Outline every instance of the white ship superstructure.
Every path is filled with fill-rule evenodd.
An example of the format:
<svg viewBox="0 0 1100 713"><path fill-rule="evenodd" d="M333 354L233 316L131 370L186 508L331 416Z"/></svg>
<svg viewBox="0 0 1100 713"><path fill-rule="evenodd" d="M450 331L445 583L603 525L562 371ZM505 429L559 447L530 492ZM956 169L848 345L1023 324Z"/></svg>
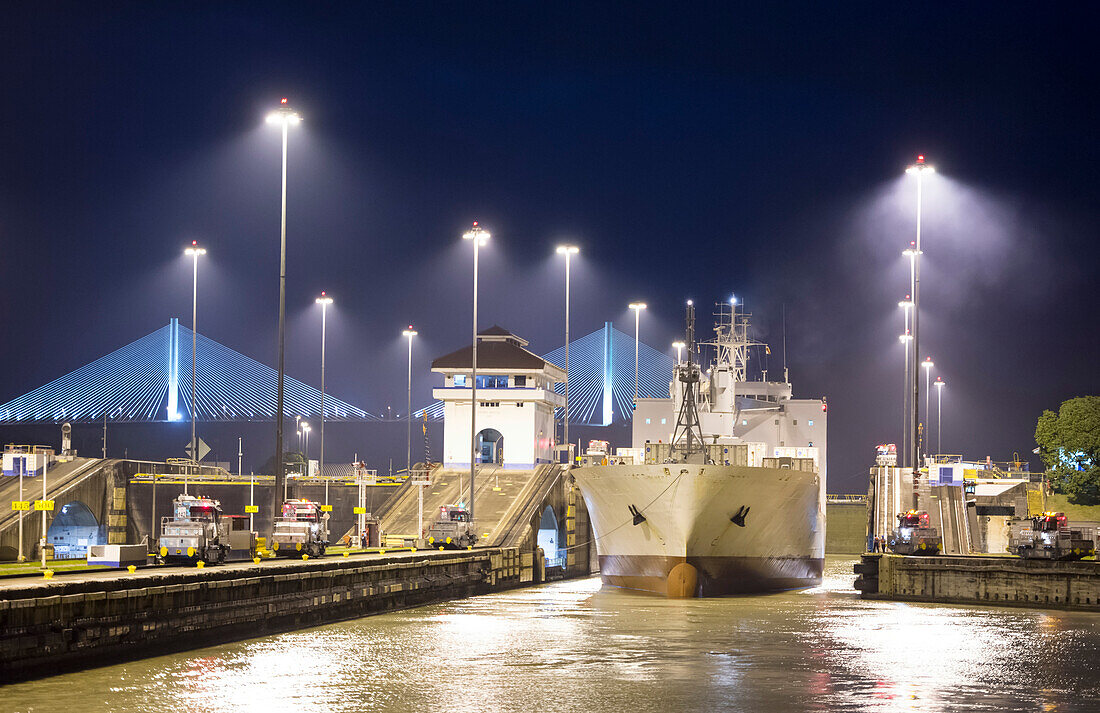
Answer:
<svg viewBox="0 0 1100 713"><path fill-rule="evenodd" d="M783 382L767 381L767 371L759 368L760 380L749 380L751 356L767 356L769 347L749 338L749 315L726 303L716 313L715 339L701 345L711 351L711 367L704 372L695 361L693 306L688 305L688 358L677 364L667 399L639 399L634 417L632 456L611 458L609 464L591 458L573 472L591 514L604 582L679 596L699 596L811 586L821 581L825 533L824 498L827 413L825 399L794 399L785 367Z"/></svg>

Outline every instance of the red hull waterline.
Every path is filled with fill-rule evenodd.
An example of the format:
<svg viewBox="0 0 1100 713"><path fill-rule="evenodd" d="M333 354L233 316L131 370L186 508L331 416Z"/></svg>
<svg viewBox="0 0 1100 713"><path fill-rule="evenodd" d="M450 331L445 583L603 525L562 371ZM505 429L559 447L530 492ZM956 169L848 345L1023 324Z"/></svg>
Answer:
<svg viewBox="0 0 1100 713"><path fill-rule="evenodd" d="M816 586L822 582L824 559L808 557L679 557L648 555L599 555L601 577L604 583L615 586L652 592L672 597L708 597L752 593L761 593Z"/></svg>

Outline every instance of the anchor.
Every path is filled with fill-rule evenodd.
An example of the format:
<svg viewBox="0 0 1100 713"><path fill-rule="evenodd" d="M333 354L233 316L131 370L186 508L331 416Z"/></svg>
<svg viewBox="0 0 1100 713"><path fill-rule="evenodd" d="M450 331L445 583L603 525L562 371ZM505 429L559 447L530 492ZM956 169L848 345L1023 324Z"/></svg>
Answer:
<svg viewBox="0 0 1100 713"><path fill-rule="evenodd" d="M751 507L741 506L735 514L730 518L731 522L740 527L745 527L745 519Z"/></svg>
<svg viewBox="0 0 1100 713"><path fill-rule="evenodd" d="M640 513L640 511L632 504L627 507L633 516L633 525L637 526L646 521L646 517Z"/></svg>

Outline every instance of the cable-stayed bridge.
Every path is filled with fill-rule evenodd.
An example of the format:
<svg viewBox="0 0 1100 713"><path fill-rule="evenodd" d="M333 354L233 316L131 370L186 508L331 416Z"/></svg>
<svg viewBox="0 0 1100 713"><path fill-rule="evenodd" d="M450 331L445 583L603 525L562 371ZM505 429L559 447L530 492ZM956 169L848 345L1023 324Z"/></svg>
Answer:
<svg viewBox="0 0 1100 713"><path fill-rule="evenodd" d="M49 383L0 406L0 422L85 422L102 420L138 422L190 420L191 396L190 356L192 332L173 318L168 325ZM276 370L200 334L196 338L196 419L202 421L273 421L275 416L277 374ZM321 411L321 392L286 375L284 413L289 416L317 417ZM325 421L380 421L379 417L325 393Z"/></svg>

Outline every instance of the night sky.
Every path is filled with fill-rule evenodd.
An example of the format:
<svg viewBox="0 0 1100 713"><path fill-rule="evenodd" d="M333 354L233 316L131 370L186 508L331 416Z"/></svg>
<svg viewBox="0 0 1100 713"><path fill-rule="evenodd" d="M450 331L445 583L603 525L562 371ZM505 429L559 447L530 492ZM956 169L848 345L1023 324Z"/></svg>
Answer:
<svg viewBox="0 0 1100 713"><path fill-rule="evenodd" d="M285 95L306 119L291 135L288 220L288 374L319 384L319 291L331 293L328 391L372 411L405 410L404 326L416 325L414 404L425 405L439 379L426 371L430 361L469 339L471 250L459 235L475 219L494 234L482 257L481 324L509 327L543 354L563 343L563 264L553 247L564 240L581 246L573 281L573 335L582 336L611 319L626 332L634 326L626 303L643 299L642 340L662 350L681 335L683 302L743 298L771 351L771 375L780 374L783 311L789 368L796 396L829 398L830 490L862 491L875 444L900 439L902 363L900 300L907 291L908 265L900 253L914 233L915 180L902 172L920 151L938 168L926 185L921 358L931 355L944 380L944 450L1000 460L1030 453L1038 413L1074 396L1100 393L1097 286L1100 173L1096 16L1030 3L911 5L842 3L827 11L736 9L734 4L444 3L19 3L4 6L0 47L4 116L0 133L0 247L2 251L0 403L21 394L179 318L190 324L191 268L181 249L195 239L210 250L200 266L199 332L270 365L276 358L280 135L262 118Z"/></svg>

